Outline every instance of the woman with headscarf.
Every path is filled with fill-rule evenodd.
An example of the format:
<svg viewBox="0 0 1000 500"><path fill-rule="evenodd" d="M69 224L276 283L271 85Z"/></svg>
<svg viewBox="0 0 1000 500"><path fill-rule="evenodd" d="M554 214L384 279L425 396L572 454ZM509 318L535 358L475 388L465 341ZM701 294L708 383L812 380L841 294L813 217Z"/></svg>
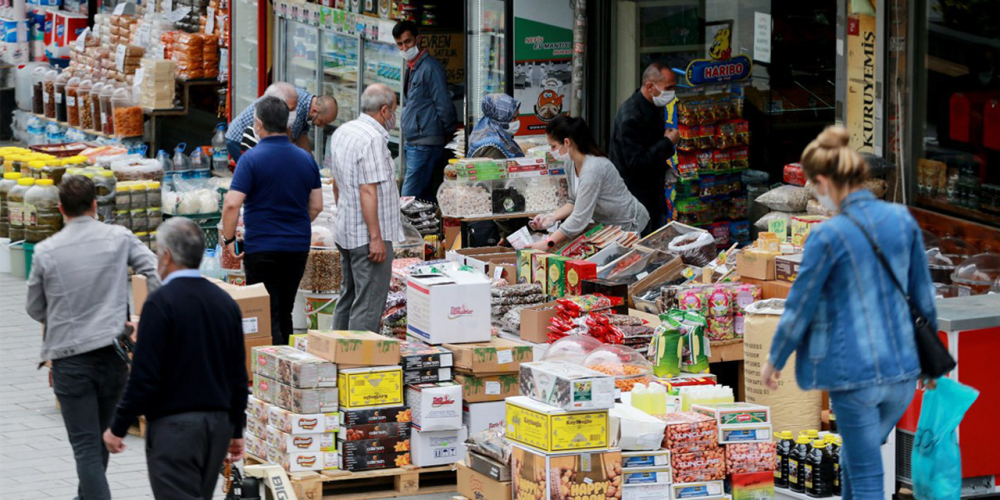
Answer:
<svg viewBox="0 0 1000 500"><path fill-rule="evenodd" d="M469 137L468 158L488 158L499 159L521 157L525 154L512 137L517 133L520 122L512 122L518 115L520 102L505 93L486 94L481 104L483 116L477 123Z"/></svg>

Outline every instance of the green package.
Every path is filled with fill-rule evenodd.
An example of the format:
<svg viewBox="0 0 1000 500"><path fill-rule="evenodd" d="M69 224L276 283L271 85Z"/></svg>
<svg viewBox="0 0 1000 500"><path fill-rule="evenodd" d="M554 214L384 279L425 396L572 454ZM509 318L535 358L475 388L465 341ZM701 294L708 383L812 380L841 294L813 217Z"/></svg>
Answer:
<svg viewBox="0 0 1000 500"><path fill-rule="evenodd" d="M649 357L653 362L653 372L656 377L674 377L679 375L681 371L683 336L678 323L668 315L661 315L661 323L655 330L649 349Z"/></svg>
<svg viewBox="0 0 1000 500"><path fill-rule="evenodd" d="M707 321L702 315L692 311L672 310L668 312L668 317L675 322L683 338L683 351L681 363L681 370L690 373L705 373L709 371L709 363L710 349L709 340L705 335L705 330L707 326Z"/></svg>

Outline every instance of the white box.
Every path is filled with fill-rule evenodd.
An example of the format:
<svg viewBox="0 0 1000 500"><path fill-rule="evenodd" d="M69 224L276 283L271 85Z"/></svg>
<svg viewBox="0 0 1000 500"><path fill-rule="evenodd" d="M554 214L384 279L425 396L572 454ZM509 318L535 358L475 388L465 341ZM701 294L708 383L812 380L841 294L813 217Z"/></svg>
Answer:
<svg viewBox="0 0 1000 500"><path fill-rule="evenodd" d="M267 422L271 426L285 433L295 435L322 433L336 433L339 428L339 413L328 413L298 414L276 406L270 406Z"/></svg>
<svg viewBox="0 0 1000 500"><path fill-rule="evenodd" d="M526 396L534 400L569 411L600 409L611 409L615 404L615 381L613 377L575 364L564 362L538 361L539 362L521 363L519 377L521 395Z"/></svg>
<svg viewBox="0 0 1000 500"><path fill-rule="evenodd" d="M622 483L627 486L648 485L667 485L672 483L672 475L670 466L663 466L659 467L639 468L632 468L627 470L623 469Z"/></svg>
<svg viewBox="0 0 1000 500"><path fill-rule="evenodd" d="M281 465L286 471L291 472L318 471L339 469L339 457L337 452L300 452L284 453L274 447L269 447L267 459L271 462Z"/></svg>
<svg viewBox="0 0 1000 500"><path fill-rule="evenodd" d="M619 447L625 450L660 450L667 423L631 406L617 402L609 412L609 422L611 442L612 446Z"/></svg>
<svg viewBox="0 0 1000 500"><path fill-rule="evenodd" d="M491 300L490 283L483 274L467 271L447 271L439 274L411 275L407 281L407 334L430 344L488 342L491 337Z"/></svg>
<svg viewBox="0 0 1000 500"><path fill-rule="evenodd" d="M320 433L293 435L285 433L271 426L267 426L267 445L284 453L293 452L303 452L336 451L336 434L332 433Z"/></svg>
<svg viewBox="0 0 1000 500"><path fill-rule="evenodd" d="M626 451L622 453L622 468L626 471L634 468L639 469L651 467L661 467L665 466L669 467L671 464L670 455L670 451L665 449L650 451Z"/></svg>
<svg viewBox="0 0 1000 500"><path fill-rule="evenodd" d="M771 442L773 438L772 424L732 424L719 426L719 444L758 442Z"/></svg>
<svg viewBox="0 0 1000 500"><path fill-rule="evenodd" d="M716 498L725 494L724 481L702 481L704 482L680 483L675 483L671 484L671 498L675 500L687 499L691 499L695 498L700 499Z"/></svg>
<svg viewBox="0 0 1000 500"><path fill-rule="evenodd" d="M453 382L438 382L406 386L406 403L412 411L411 421L414 430L430 431L447 430L456 430L462 428L462 386Z"/></svg>
<svg viewBox="0 0 1000 500"><path fill-rule="evenodd" d="M463 417L462 421L470 436L475 436L488 429L501 428L505 427L506 405L506 401L498 401L494 402L466 403L463 407Z"/></svg>
<svg viewBox="0 0 1000 500"><path fill-rule="evenodd" d="M262 440L266 438L266 424L255 418L251 414L247 413L246 416L247 416L245 428L245 436L254 436Z"/></svg>
<svg viewBox="0 0 1000 500"><path fill-rule="evenodd" d="M439 431L418 431L414 429L411 434L411 458L414 465L425 467L452 464L463 458L466 454L466 448L467 430L463 427L459 429Z"/></svg>
<svg viewBox="0 0 1000 500"><path fill-rule="evenodd" d="M268 451L267 446L265 441L253 435L247 434L244 437L244 448L246 453L256 458L259 458L265 461Z"/></svg>
<svg viewBox="0 0 1000 500"><path fill-rule="evenodd" d="M248 396L247 411L248 416L251 416L260 422L266 424L269 418L269 411L272 405L252 396Z"/></svg>
<svg viewBox="0 0 1000 500"><path fill-rule="evenodd" d="M622 496L622 500L666 500L671 498L670 496L671 484L641 484L639 485L626 485L621 488Z"/></svg>

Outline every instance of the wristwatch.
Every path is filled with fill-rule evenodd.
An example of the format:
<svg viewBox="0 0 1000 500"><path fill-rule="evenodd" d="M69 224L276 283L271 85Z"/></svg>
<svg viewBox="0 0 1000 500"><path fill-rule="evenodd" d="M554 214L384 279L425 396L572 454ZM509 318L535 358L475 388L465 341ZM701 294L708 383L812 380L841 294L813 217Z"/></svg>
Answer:
<svg viewBox="0 0 1000 500"><path fill-rule="evenodd" d="M227 246L233 243L237 240L236 236L234 235L231 239L229 238L223 238L223 246Z"/></svg>

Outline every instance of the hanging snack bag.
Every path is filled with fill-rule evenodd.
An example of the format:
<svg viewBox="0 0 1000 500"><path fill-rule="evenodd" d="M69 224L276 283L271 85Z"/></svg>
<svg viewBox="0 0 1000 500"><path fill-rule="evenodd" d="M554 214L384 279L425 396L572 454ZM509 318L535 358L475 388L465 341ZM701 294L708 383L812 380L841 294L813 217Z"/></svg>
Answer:
<svg viewBox="0 0 1000 500"><path fill-rule="evenodd" d="M736 141L737 145L744 146L748 146L750 142L749 124L746 120L740 119L735 121L735 125Z"/></svg>
<svg viewBox="0 0 1000 500"><path fill-rule="evenodd" d="M685 151L678 151L678 173L681 179L696 179L699 175L699 166L697 154L693 152Z"/></svg>
<svg viewBox="0 0 1000 500"><path fill-rule="evenodd" d="M677 149L687 151L693 151L698 149L698 135L700 132L700 127L696 126L692 126L680 125L678 129L680 137L679 141L677 145Z"/></svg>
<svg viewBox="0 0 1000 500"><path fill-rule="evenodd" d="M653 361L653 374L658 377L675 377L680 375L683 350L683 336L677 320L669 315L664 315L660 324L655 330L652 341L648 347L647 358Z"/></svg>
<svg viewBox="0 0 1000 500"><path fill-rule="evenodd" d="M680 99L678 102L678 113L680 125L685 126L698 125L697 101L689 98L690 99Z"/></svg>
<svg viewBox="0 0 1000 500"><path fill-rule="evenodd" d="M721 149L717 149L712 152L714 168L716 172L726 172L730 171L732 167L730 158L731 158L729 150Z"/></svg>
<svg viewBox="0 0 1000 500"><path fill-rule="evenodd" d="M749 148L745 146L741 146L730 149L730 154L731 170L738 171L749 169Z"/></svg>
<svg viewBox="0 0 1000 500"><path fill-rule="evenodd" d="M697 141L697 148L702 150L707 149L711 149L715 147L715 143L716 125L700 125Z"/></svg>

